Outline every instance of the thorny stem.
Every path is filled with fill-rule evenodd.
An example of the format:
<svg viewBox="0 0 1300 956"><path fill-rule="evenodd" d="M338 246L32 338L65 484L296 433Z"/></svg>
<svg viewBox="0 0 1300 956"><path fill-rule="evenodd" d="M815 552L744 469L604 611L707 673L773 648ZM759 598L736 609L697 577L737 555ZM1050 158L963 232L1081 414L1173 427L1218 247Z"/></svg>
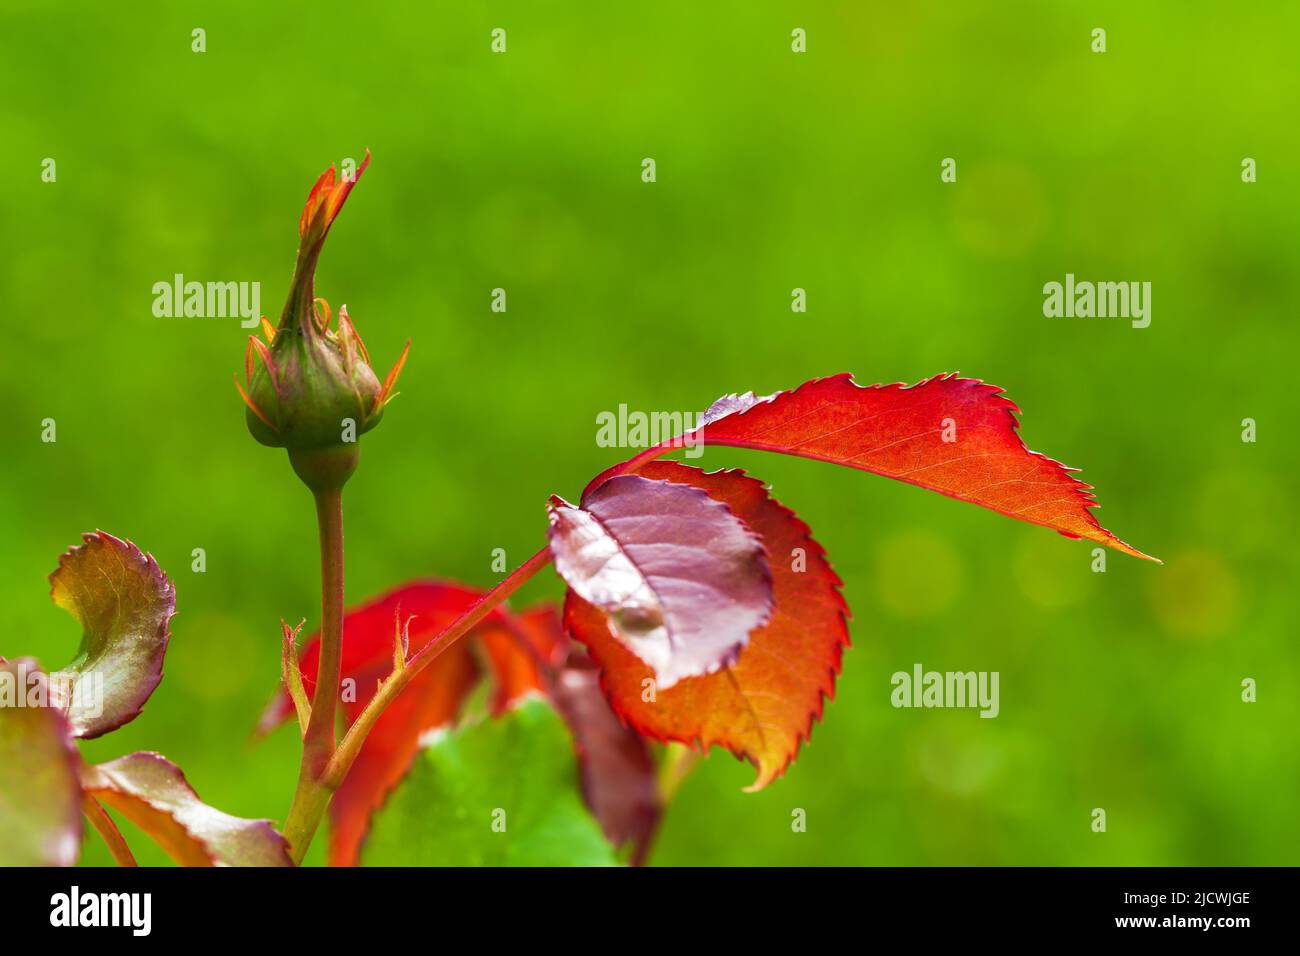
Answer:
<svg viewBox="0 0 1300 956"><path fill-rule="evenodd" d="M549 548L543 548L469 608L435 639L425 646L400 669L395 668L349 729L337 749L333 749L332 723L329 738L331 753L319 770L311 773L306 740L298 787L284 830L295 864L301 862L334 792L341 784L356 758L368 733L378 718L412 679L449 647L471 630L551 560ZM318 680L307 736L321 713L323 680ZM325 676L327 624L322 632L320 675ZM335 697L339 680L337 651L332 669ZM341 636L341 602L339 632ZM327 622L329 603L326 598Z"/></svg>
<svg viewBox="0 0 1300 956"><path fill-rule="evenodd" d="M96 799L89 794L83 794L83 813L104 840L119 867L138 867L137 862L116 825Z"/></svg>
<svg viewBox="0 0 1300 956"><path fill-rule="evenodd" d="M284 830L294 864L300 864L333 794L345 778L375 722L414 677L551 561L549 547L543 548L471 606L467 611L400 668L395 667L335 748L335 728L340 680L343 604L343 540L341 492L338 488L315 491L321 540L323 620L318 674L306 736L298 784ZM594 480L592 486L617 475L632 473L676 446L670 441L643 451Z"/></svg>
<svg viewBox="0 0 1300 956"><path fill-rule="evenodd" d="M344 598L344 554L341 486L315 491L320 541L322 589L322 621L319 662L310 718L306 729L298 784L284 830L295 863L300 863L318 826L333 789L325 785L326 770L335 751L337 714L341 671L341 653Z"/></svg>
<svg viewBox="0 0 1300 956"><path fill-rule="evenodd" d="M444 651L471 630L529 579L551 561L550 547L544 547L477 601L436 638L427 644L399 670L395 669L383 682L376 693L349 729L330 762L325 778L326 784L334 790L342 782L375 722L409 682Z"/></svg>

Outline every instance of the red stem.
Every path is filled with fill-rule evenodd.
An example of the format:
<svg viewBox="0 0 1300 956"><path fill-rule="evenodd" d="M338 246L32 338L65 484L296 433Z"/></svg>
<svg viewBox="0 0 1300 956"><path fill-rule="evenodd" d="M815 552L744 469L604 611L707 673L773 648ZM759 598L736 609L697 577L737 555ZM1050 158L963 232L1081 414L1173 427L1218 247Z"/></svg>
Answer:
<svg viewBox="0 0 1300 956"><path fill-rule="evenodd" d="M129 847L115 823L95 798L88 794L83 794L83 813L104 840L117 864L123 867L137 867L138 865Z"/></svg>

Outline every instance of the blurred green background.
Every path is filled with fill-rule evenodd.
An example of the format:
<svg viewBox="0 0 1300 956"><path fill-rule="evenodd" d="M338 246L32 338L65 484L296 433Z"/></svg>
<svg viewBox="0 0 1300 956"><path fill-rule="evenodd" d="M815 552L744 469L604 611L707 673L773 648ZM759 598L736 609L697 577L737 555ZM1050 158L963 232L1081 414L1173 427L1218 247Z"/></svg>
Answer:
<svg viewBox="0 0 1300 956"><path fill-rule="evenodd" d="M236 815L283 817L296 775L296 739L287 729L254 746L247 735L278 677L279 618L319 617L314 511L280 453L253 444L234 385L248 333L233 319L155 319L151 285L172 278L262 282L262 309L274 319L286 294L302 200L323 167L373 150L373 165L331 234L317 293L348 308L382 370L413 339L400 397L365 447L347 502L349 602L420 574L490 585L492 548L518 563L543 543L547 494L570 496L623 453L595 446L595 415L609 409L698 411L724 391L776 390L841 370L868 381L911 381L952 369L1001 384L1021 407L1029 446L1078 467L1098 489L1103 524L1165 563L1163 568L1110 553L1105 574L1091 572L1091 546L905 485L813 462L719 449L701 462L750 468L811 525L845 582L854 643L826 718L787 775L758 795L741 793L753 770L717 752L689 780L667 818L654 861L665 864L1296 864L1300 770L1294 480L1300 147L1295 5L1186 2L815 3L475 4L55 3L7 0L0 14L0 287L3 291L0 601L7 621L0 652L62 664L74 653L77 625L49 602L46 576L80 532L101 527L151 550L176 581L179 608L164 681L140 720L82 749L94 759L154 748L180 763L203 798ZM890 675L917 662L938 670L999 670L1002 715L892 709ZM1153 323L1043 317L1041 287L1069 272L1082 279L1151 281ZM516 604L562 593L549 571ZM940 183L941 158L957 159L958 182ZM508 313L488 310L494 287L508 290ZM808 313L790 312L792 288L807 289ZM1108 833L1091 832L1091 808L1107 809ZM807 30L808 53L790 52L792 28ZM1107 29L1108 52L1090 52L1092 28ZM488 49L494 27L507 29L508 53ZM1241 182L1242 158L1258 161L1258 183ZM1244 677L1258 681L1258 703L1240 701ZM42 419L56 419L58 443L41 443ZM642 158L657 160L657 183L640 181ZM807 810L807 832L791 832L792 809ZM1245 417L1258 421L1258 442L1240 440ZM196 547L207 550L207 573L189 570ZM193 28L206 29L206 53L191 52ZM57 182L41 182L44 158L56 159ZM84 860L109 860L92 836Z"/></svg>

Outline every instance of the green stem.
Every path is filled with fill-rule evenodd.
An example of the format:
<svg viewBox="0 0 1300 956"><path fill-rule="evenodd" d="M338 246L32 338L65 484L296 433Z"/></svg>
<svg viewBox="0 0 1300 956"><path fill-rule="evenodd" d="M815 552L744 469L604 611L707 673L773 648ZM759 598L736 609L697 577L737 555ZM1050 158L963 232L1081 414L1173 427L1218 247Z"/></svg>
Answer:
<svg viewBox="0 0 1300 956"><path fill-rule="evenodd" d="M325 784L325 775L336 747L336 730L341 674L341 653L344 598L344 548L341 486L314 491L320 539L322 590L322 621L319 660L310 718L305 734L298 784L284 830L295 863L300 863L318 826L333 789Z"/></svg>
<svg viewBox="0 0 1300 956"><path fill-rule="evenodd" d="M660 771L659 780L660 801L665 808L669 805L682 785L704 756L702 752L683 745L669 743Z"/></svg>
<svg viewBox="0 0 1300 956"><path fill-rule="evenodd" d="M333 792L318 781L305 775L301 772L283 834L290 847L290 855L294 865L300 865L323 816Z"/></svg>

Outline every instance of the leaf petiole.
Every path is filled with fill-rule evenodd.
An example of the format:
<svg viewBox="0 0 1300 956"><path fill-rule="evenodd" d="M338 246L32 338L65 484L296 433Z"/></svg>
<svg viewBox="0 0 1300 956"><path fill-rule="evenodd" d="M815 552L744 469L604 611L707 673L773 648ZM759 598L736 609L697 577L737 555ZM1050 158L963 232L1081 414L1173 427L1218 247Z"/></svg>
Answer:
<svg viewBox="0 0 1300 956"><path fill-rule="evenodd" d="M129 847L115 823L95 798L88 794L83 794L83 814L104 840L119 867L137 867L138 865Z"/></svg>
<svg viewBox="0 0 1300 956"><path fill-rule="evenodd" d="M544 547L477 601L446 629L408 660L404 668L394 670L382 683L374 696L348 730L332 758L323 779L326 786L333 790L339 786L359 753L368 733L383 712L401 692L406 685L445 650L470 631L533 576L552 560L549 547Z"/></svg>

